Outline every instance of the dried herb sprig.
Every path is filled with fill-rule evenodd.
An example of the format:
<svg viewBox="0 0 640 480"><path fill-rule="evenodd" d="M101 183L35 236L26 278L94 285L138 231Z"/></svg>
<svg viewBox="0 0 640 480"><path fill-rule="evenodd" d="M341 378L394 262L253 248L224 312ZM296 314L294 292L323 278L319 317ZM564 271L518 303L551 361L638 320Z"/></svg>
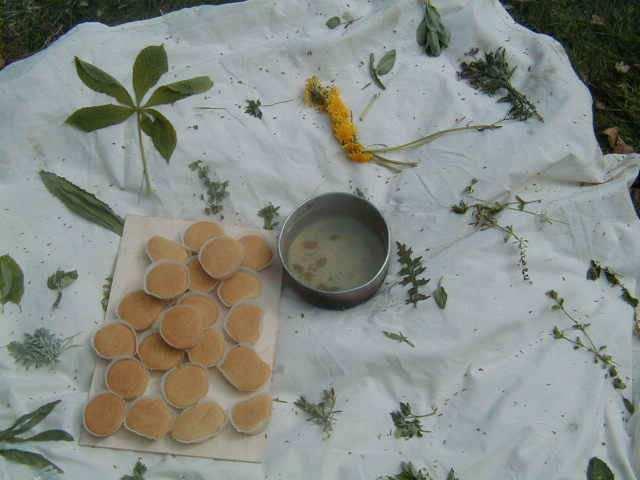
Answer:
<svg viewBox="0 0 640 480"><path fill-rule="evenodd" d="M400 402L400 406L399 410L393 411L390 414L395 427L394 437L399 438L410 439L414 437L423 437L423 434L432 432L423 428L420 419L427 417L433 416L437 414L437 408L433 408L430 413L422 415L415 415L412 411L411 405L407 402Z"/></svg>
<svg viewBox="0 0 640 480"><path fill-rule="evenodd" d="M617 368L618 364L614 361L613 357L605 352L607 348L607 345L596 346L588 331L591 324L579 322L574 316L569 313L565 307L565 299L559 296L558 292L554 290L549 290L545 294L554 301L552 310L561 312L571 321L572 325L565 329L561 329L557 326L554 326L552 333L554 339L567 341L573 345L574 350L584 350L593 354L595 364L600 363L603 369L606 369L611 378L614 388L622 390L626 388L626 384L619 375ZM566 332L581 332L582 338L579 334L573 339L568 336Z"/></svg>
<svg viewBox="0 0 640 480"><path fill-rule="evenodd" d="M259 210L257 214L259 217L263 219L263 228L266 230L273 230L279 223L280 214L279 213L280 206L274 206L270 201L266 206Z"/></svg>
<svg viewBox="0 0 640 480"><path fill-rule="evenodd" d="M426 295L420 292L420 288L426 285L430 280L420 276L426 269L423 264L422 256L413 258L413 250L404 243L396 242L398 259L402 267L399 273L402 276L401 285L405 286L410 284L411 288L408 290L406 304L412 303L416 308L418 302L428 299L430 295Z"/></svg>
<svg viewBox="0 0 640 480"><path fill-rule="evenodd" d="M462 62L459 77L468 81L472 87L491 96L495 95L499 90L503 90L507 93L497 101L501 103L510 103L510 108L506 118L522 121L534 117L543 122L543 117L538 113L534 104L522 93L517 90L510 82L517 67L511 67L506 59L506 53L504 47L499 47L495 51L485 52L484 57L468 63Z"/></svg>
<svg viewBox="0 0 640 480"><path fill-rule="evenodd" d="M55 429L47 430L26 438L18 436L25 433L43 421L60 402L60 400L48 403L29 413L21 416L8 428L0 432L0 443L48 442L49 441L74 441L73 436L63 430ZM39 469L45 470L52 469L60 473L64 473L64 471L41 454L23 450L2 448L0 451L0 456L11 462L17 463Z"/></svg>
<svg viewBox="0 0 640 480"><path fill-rule="evenodd" d="M450 33L443 24L440 14L436 7L432 4L431 0L426 0L425 11L424 17L418 26L416 33L416 40L418 44L424 48L427 55L434 57L439 56L443 50L447 48L450 42L451 37Z"/></svg>
<svg viewBox="0 0 640 480"><path fill-rule="evenodd" d="M31 334L25 332L23 341L13 341L8 344L6 348L16 363L21 365L28 369L32 367L37 369L44 366L47 366L53 369L59 361L59 357L68 349L81 346L72 344L73 339L78 334L66 338L52 332L46 328L42 327L37 329Z"/></svg>
<svg viewBox="0 0 640 480"><path fill-rule="evenodd" d="M106 279L102 287L102 294L101 305L104 312L107 311L110 294L113 280L113 276L109 275Z"/></svg>
<svg viewBox="0 0 640 480"><path fill-rule="evenodd" d="M245 102L245 106L244 113L248 114L262 120L263 114L261 108L266 108L274 106L279 104L286 103L293 101L292 99L285 100L263 105L260 99L252 100L248 98Z"/></svg>
<svg viewBox="0 0 640 480"><path fill-rule="evenodd" d="M50 193L61 201L72 212L87 220L111 231L122 236L124 225L124 220L114 212L110 206L93 195L66 179L51 172L41 170L39 174L42 181L45 186Z"/></svg>
<svg viewBox="0 0 640 480"><path fill-rule="evenodd" d="M135 114L146 194L151 192L151 183L142 138L143 132L150 137L156 149L168 163L175 149L177 142L177 135L174 127L166 117L153 107L174 103L193 95L202 93L210 89L213 83L208 76L201 76L161 86L154 91L146 103L142 103L146 94L168 70L168 59L163 45L145 47L136 57L132 72L135 101L123 85L110 75L94 65L75 57L75 65L78 76L85 85L94 91L111 96L121 105L108 104L92 107L87 107L77 110L67 118L65 122L87 133L110 126L122 123Z"/></svg>
<svg viewBox="0 0 640 480"><path fill-rule="evenodd" d="M619 286L622 292L621 297L623 300L634 308L638 306L639 300L630 291L627 287L623 285L621 280L622 276L613 270L611 267L603 266L597 261L592 259L590 262L590 266L585 277L590 280L594 281L600 278L601 274L603 274L608 282L611 286Z"/></svg>
<svg viewBox="0 0 640 480"><path fill-rule="evenodd" d="M0 256L0 312L2 312L6 303L13 303L19 307L24 293L24 275L20 266L9 254Z"/></svg>
<svg viewBox="0 0 640 480"><path fill-rule="evenodd" d="M410 347L415 348L415 345L400 331L396 333L394 332L386 331L382 331L383 335L388 338L395 341L408 344Z"/></svg>
<svg viewBox="0 0 640 480"><path fill-rule="evenodd" d="M70 271L65 271L58 269L55 273L48 277L47 286L49 289L57 292L56 298L52 306L55 310L59 305L62 298L62 291L77 280L78 274L76 270Z"/></svg>
<svg viewBox="0 0 640 480"><path fill-rule="evenodd" d="M125 475L121 477L121 480L145 480L144 476L147 471L147 466L140 461L142 460L138 460L134 466L131 475Z"/></svg>
<svg viewBox="0 0 640 480"><path fill-rule="evenodd" d="M301 396L295 401L294 405L307 414L307 421L311 422L321 427L325 439L329 438L333 430L336 419L336 415L343 412L340 410L335 410L336 398L334 388L323 390L322 399L319 403L312 403L306 400L305 396Z"/></svg>
<svg viewBox="0 0 640 480"><path fill-rule="evenodd" d="M204 212L209 215L213 215L221 212L223 208L222 203L229 194L228 191L229 181L212 181L209 177L209 166L205 164L202 160L198 160L189 164L189 170L197 172L198 177L205 188L206 192L206 200L204 194L200 195L200 198L204 201L207 206L205 207Z"/></svg>

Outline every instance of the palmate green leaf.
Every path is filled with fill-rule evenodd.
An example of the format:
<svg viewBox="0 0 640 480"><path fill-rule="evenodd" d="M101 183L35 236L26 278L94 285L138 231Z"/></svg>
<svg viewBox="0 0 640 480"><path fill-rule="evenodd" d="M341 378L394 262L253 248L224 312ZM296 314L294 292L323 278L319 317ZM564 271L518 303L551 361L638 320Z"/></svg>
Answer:
<svg viewBox="0 0 640 480"><path fill-rule="evenodd" d="M114 98L123 104L130 106L134 106L133 101L124 86L118 82L115 78L97 67L75 56L75 64L77 73L79 77L86 86L95 91L106 94Z"/></svg>
<svg viewBox="0 0 640 480"><path fill-rule="evenodd" d="M213 81L207 76L201 76L177 82L162 86L155 90L145 105L145 107L148 107L173 103L193 95L202 93L210 89L213 85Z"/></svg>
<svg viewBox="0 0 640 480"><path fill-rule="evenodd" d="M379 76L383 76L389 73L392 69L395 63L396 59L396 51L394 48L393 50L386 52L383 56L378 63L376 67L376 71Z"/></svg>
<svg viewBox="0 0 640 480"><path fill-rule="evenodd" d="M10 302L19 306L24 292L24 275L20 267L14 259L10 255L6 254L0 257L0 307Z"/></svg>
<svg viewBox="0 0 640 480"><path fill-rule="evenodd" d="M615 478L613 473L604 461L596 457L592 457L589 462L587 472L587 480L614 480Z"/></svg>
<svg viewBox="0 0 640 480"><path fill-rule="evenodd" d="M57 429L50 430L44 431L30 437L26 438L14 437L5 441L8 443L16 443L37 442L60 441L73 441L74 439L72 435L67 432L63 430Z"/></svg>
<svg viewBox="0 0 640 480"><path fill-rule="evenodd" d="M134 112L133 108L109 104L99 106L82 108L77 110L65 120L67 123L85 132L90 132L121 123L128 119Z"/></svg>
<svg viewBox="0 0 640 480"><path fill-rule="evenodd" d="M157 46L148 46L141 51L136 58L133 68L133 85L137 104L140 105L141 102L148 90L156 84L162 75L168 71L168 61L166 52L163 45Z"/></svg>
<svg viewBox="0 0 640 480"><path fill-rule="evenodd" d="M64 471L52 462L40 454L32 452L14 449L0 449L0 455L9 461L25 465L42 470L51 468L55 470L59 473L64 473Z"/></svg>
<svg viewBox="0 0 640 480"><path fill-rule="evenodd" d="M0 442L4 441L29 430L44 420L62 400L57 400L46 404L31 412L21 416L7 429L0 432Z"/></svg>
<svg viewBox="0 0 640 480"><path fill-rule="evenodd" d="M145 109L140 118L140 124L142 131L150 137L154 145L159 152L168 163L175 149L177 142L177 135L173 126L167 118L162 115L159 111L152 109Z"/></svg>

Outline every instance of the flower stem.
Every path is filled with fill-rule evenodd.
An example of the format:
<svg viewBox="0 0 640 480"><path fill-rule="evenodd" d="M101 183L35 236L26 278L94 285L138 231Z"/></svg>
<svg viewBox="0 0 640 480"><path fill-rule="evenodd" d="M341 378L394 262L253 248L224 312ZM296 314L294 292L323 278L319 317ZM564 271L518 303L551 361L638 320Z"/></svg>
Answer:
<svg viewBox="0 0 640 480"><path fill-rule="evenodd" d="M382 153L411 148L415 148L431 142L447 134L456 132L467 131L477 131L490 130L503 128L495 123L494 124L482 125L471 125L464 127L459 127L443 130L420 138L411 142L395 146L372 149L367 150L368 153Z"/></svg>
<svg viewBox="0 0 640 480"><path fill-rule="evenodd" d="M142 161L143 167L143 174L145 185L145 194L150 195L152 191L151 183L148 170L147 162L144 150L143 143L142 132L140 124L141 124L142 115L139 110L137 113L137 126L139 145L140 153Z"/></svg>
<svg viewBox="0 0 640 480"><path fill-rule="evenodd" d="M281 104L290 102L294 100L293 98L289 99L276 102L269 104L264 104L261 106L265 107L269 107Z"/></svg>

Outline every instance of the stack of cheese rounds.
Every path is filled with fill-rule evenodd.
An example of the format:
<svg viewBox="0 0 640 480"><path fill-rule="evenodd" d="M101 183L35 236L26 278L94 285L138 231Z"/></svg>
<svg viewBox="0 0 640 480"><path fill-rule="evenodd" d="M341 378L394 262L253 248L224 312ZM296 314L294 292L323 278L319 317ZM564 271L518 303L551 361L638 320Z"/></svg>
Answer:
<svg viewBox="0 0 640 480"><path fill-rule="evenodd" d="M261 392L271 377L271 368L253 348L261 339L264 311L260 301L263 287L259 272L272 264L273 252L268 242L260 235L252 234L237 238L229 237L219 223L202 220L189 226L178 241L157 235L148 239L144 252L150 261L139 289L130 291L121 298L115 312L118 320L106 324L93 335L92 344L97 356L109 362L104 377L105 391L94 396L85 406L83 420L85 429L95 437L111 436L123 427L134 434L155 441L169 435L174 441L187 444L203 442L219 434L229 424L240 433L254 435L264 431L271 417L271 395ZM220 375L239 392L255 392L254 396L230 406L228 412L209 396L209 375ZM148 384L159 377L160 396L147 395Z"/></svg>

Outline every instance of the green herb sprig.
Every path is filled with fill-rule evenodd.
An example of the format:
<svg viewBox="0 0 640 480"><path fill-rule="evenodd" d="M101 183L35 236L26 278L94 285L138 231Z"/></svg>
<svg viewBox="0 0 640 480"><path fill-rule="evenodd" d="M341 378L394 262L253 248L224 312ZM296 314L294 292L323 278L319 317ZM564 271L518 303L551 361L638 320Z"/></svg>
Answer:
<svg viewBox="0 0 640 480"><path fill-rule="evenodd" d="M202 160L198 160L189 164L189 170L197 172L198 177L205 188L206 192L206 200L204 194L199 197L205 202L206 206L204 212L209 215L214 215L220 213L223 208L222 203L229 194L228 191L229 181L212 181L209 177L209 166L205 164Z"/></svg>
<svg viewBox="0 0 640 480"><path fill-rule="evenodd" d="M376 66L375 61L375 57L374 53L370 53L369 60L369 70L372 80L377 86L383 90L387 88L379 78L387 74L392 70L396 60L396 50L394 49L385 53L382 58L378 62Z"/></svg>
<svg viewBox="0 0 640 480"><path fill-rule="evenodd" d="M11 444L29 442L68 441L74 441L73 436L63 430L56 429L44 431L27 438L20 436L39 424L50 414L60 401L58 400L53 402L48 403L29 413L21 416L8 428L0 432L0 443L7 443ZM65 473L62 469L42 455L37 453L23 450L10 448L0 448L0 456L11 462L17 463L39 469L45 470L52 469L60 473Z"/></svg>
<svg viewBox="0 0 640 480"><path fill-rule="evenodd" d="M109 275L106 279L102 287L102 293L101 306L104 312L107 311L110 294L113 280L113 276Z"/></svg>
<svg viewBox="0 0 640 480"><path fill-rule="evenodd" d="M615 478L614 474L605 462L597 457L592 457L589 462L587 470L587 480L614 480Z"/></svg>
<svg viewBox="0 0 640 480"><path fill-rule="evenodd" d="M396 242L397 250L398 260L402 266L399 275L403 277L400 284L404 286L411 284L411 288L407 292L406 304L413 304L416 308L418 302L428 299L430 297L420 292L420 288L426 285L430 280L420 276L426 269L423 264L422 256L413 258L413 250L404 243Z"/></svg>
<svg viewBox="0 0 640 480"><path fill-rule="evenodd" d="M437 57L441 54L442 50L446 49L449 45L451 37L450 33L443 24L440 14L436 7L431 2L431 0L426 0L425 11L424 17L418 26L416 33L416 40L418 44L424 48L427 55L433 57Z"/></svg>
<svg viewBox="0 0 640 480"><path fill-rule="evenodd" d="M503 90L507 93L497 101L501 103L510 103L510 108L505 118L523 121L533 117L543 122L543 117L538 113L535 106L524 94L520 92L512 85L511 80L516 68L510 66L506 58L506 52L502 46L491 52L485 52L484 57L468 63L462 62L459 77L468 81L472 87L493 97L499 90Z"/></svg>
<svg viewBox="0 0 640 480"><path fill-rule="evenodd" d="M20 307L21 302L24 292L24 275L22 269L14 259L9 254L0 256L0 312L3 312L4 306L8 303L12 303Z"/></svg>
<svg viewBox="0 0 640 480"><path fill-rule="evenodd" d="M600 278L601 274L603 274L608 282L611 286L619 286L622 292L621 297L623 300L634 308L638 306L639 300L630 291L627 287L622 284L621 275L615 272L611 267L603 266L597 261L592 259L588 270L586 276L587 279L594 281Z"/></svg>
<svg viewBox="0 0 640 480"><path fill-rule="evenodd" d="M244 113L245 113L259 119L263 119L263 113L261 108L266 108L281 104L286 103L293 101L292 99L285 100L263 105L260 99L252 100L248 98L245 102L245 106Z"/></svg>
<svg viewBox="0 0 640 480"><path fill-rule="evenodd" d="M87 220L111 231L121 236L124 228L124 220L113 211L110 206L93 195L66 179L53 173L45 171L40 171L39 174L42 181L48 191L62 202L70 211Z"/></svg>
<svg viewBox="0 0 640 480"><path fill-rule="evenodd" d="M382 331L383 335L388 338L392 340L396 341L400 343L405 343L409 345L410 347L415 348L415 345L400 331L396 333L394 332L386 331Z"/></svg>
<svg viewBox="0 0 640 480"><path fill-rule="evenodd" d="M62 298L62 294L63 290L75 282L78 278L78 274L76 270L70 271L65 271L58 269L55 273L50 276L47 281L47 287L51 290L57 292L56 298L52 306L55 310L59 305Z"/></svg>
<svg viewBox="0 0 640 480"><path fill-rule="evenodd" d="M388 475L382 478L385 480L434 480L432 476L424 469L418 469L410 462L401 462L401 473L394 475ZM453 468L451 468L445 480L459 480Z"/></svg>
<svg viewBox="0 0 640 480"><path fill-rule="evenodd" d="M121 477L121 480L145 480L144 476L147 472L147 468L145 464L144 465L139 459L134 466L131 475L125 475Z"/></svg>
<svg viewBox="0 0 640 480"><path fill-rule="evenodd" d="M263 219L263 228L266 230L271 230L275 229L278 225L280 216L279 212L280 206L274 206L270 201L266 206L259 210L257 214L259 217Z"/></svg>
<svg viewBox="0 0 640 480"><path fill-rule="evenodd" d="M573 345L573 350L584 350L590 352L593 356L595 365L600 363L603 369L607 370L608 375L612 378L612 383L615 389L621 390L626 388L626 384L619 375L617 368L618 364L614 360L612 356L606 353L607 345L597 346L592 339L588 331L591 324L579 322L575 317L568 312L565 306L565 299L560 296L556 290L548 290L545 295L554 301L552 310L561 312L567 318L571 321L572 325L564 329L554 326L552 332L553 338L557 340L563 340ZM571 339L567 332L581 332Z"/></svg>
<svg viewBox="0 0 640 480"><path fill-rule="evenodd" d="M308 421L320 426L322 429L324 439L330 438L336 419L336 415L343 412L335 409L336 399L334 388L323 390L322 399L319 403L310 403L304 396L300 396L298 400L295 401L294 405L308 415L307 420Z"/></svg>
<svg viewBox="0 0 640 480"><path fill-rule="evenodd" d="M72 348L81 346L72 344L72 340L77 334L66 338L52 332L46 328L42 327L37 329L31 334L25 332L22 342L14 340L8 344L6 348L16 363L21 365L28 369L33 367L37 369L44 366L47 366L53 369L59 361L59 357L66 351Z"/></svg>
<svg viewBox="0 0 640 480"><path fill-rule="evenodd" d="M135 101L123 85L110 75L94 65L75 57L75 65L78 76L85 85L95 91L113 97L120 105L109 104L82 108L76 111L67 118L66 123L86 132L90 132L110 126L122 123L135 114L138 136L138 140L143 169L145 191L148 195L152 190L150 177L142 137L142 132L150 137L155 147L168 164L177 144L177 134L171 122L161 113L152 107L169 104L206 91L214 84L208 76L202 76L172 83L159 87L152 93L147 102L143 104L143 100L149 89L156 85L161 76L168 72L168 59L163 45L145 47L137 56L133 66L133 85Z"/></svg>
<svg viewBox="0 0 640 480"><path fill-rule="evenodd" d="M420 415L415 415L412 411L411 405L407 402L400 402L400 406L399 410L393 411L390 414L395 427L394 437L399 438L410 439L416 437L421 438L426 433L431 433L430 430L423 429L420 419L436 415L437 413L437 408L433 408L431 413Z"/></svg>

